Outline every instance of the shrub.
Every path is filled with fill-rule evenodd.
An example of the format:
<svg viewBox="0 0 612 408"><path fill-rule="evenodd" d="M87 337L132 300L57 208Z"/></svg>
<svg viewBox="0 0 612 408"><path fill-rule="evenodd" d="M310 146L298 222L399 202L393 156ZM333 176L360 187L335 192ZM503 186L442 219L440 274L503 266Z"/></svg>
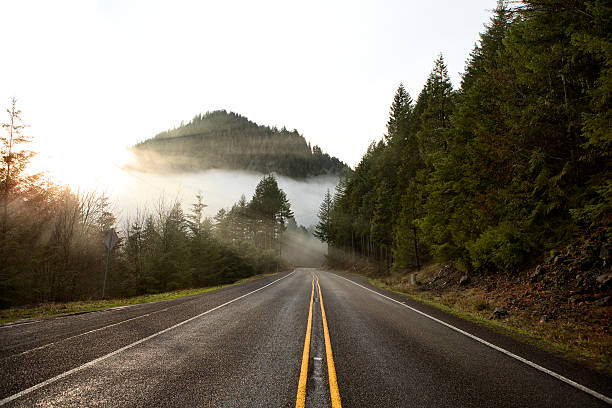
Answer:
<svg viewBox="0 0 612 408"><path fill-rule="evenodd" d="M468 250L472 266L477 270L485 272L490 271L495 269L513 271L519 267L526 261L527 251L524 246L526 241L521 238L520 231L513 225L508 222L503 222L496 226L488 229L475 241L468 242L466 246Z"/></svg>

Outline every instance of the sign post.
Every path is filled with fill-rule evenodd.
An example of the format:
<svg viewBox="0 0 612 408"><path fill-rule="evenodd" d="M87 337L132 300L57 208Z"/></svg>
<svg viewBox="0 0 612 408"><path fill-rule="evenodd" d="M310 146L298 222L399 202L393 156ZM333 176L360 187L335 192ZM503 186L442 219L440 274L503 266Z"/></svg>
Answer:
<svg viewBox="0 0 612 408"><path fill-rule="evenodd" d="M104 242L108 249L107 254L107 259L105 272L103 285L102 292L102 299L106 298L105 297L105 291L109 266L110 258L110 254L112 249L116 244L118 242L119 238L114 228L111 228L105 238Z"/></svg>

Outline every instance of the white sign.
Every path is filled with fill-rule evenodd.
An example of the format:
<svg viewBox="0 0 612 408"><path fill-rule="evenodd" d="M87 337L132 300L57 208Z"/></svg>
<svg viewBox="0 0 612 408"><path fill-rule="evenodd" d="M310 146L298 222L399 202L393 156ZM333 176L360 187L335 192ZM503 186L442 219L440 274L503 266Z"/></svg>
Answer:
<svg viewBox="0 0 612 408"><path fill-rule="evenodd" d="M115 246L119 239L119 238L114 228L111 228L109 232L106 236L104 240L104 242L108 249L110 250Z"/></svg>

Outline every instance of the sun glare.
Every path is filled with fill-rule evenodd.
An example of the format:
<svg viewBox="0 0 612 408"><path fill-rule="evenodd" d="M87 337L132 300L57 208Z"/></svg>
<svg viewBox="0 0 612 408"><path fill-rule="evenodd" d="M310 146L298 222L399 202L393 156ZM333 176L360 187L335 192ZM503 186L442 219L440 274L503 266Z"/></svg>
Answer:
<svg viewBox="0 0 612 408"><path fill-rule="evenodd" d="M130 155L128 149L89 149L75 149L71 151L57 151L38 155L33 159L31 169L37 173L43 173L52 182L59 185L66 185L75 190L85 191L98 190L109 190L117 183L122 175L122 167L129 161Z"/></svg>

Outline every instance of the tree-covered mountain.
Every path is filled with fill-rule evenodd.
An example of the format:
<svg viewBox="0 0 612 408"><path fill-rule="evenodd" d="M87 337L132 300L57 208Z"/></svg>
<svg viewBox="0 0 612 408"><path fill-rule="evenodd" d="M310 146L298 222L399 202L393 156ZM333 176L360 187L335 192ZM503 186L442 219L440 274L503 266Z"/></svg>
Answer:
<svg viewBox="0 0 612 408"><path fill-rule="evenodd" d="M303 178L322 175L339 175L347 166L338 159L325 153L317 146L312 147L297 131L259 125L236 113L220 110L195 116L192 121L177 128L160 133L154 137L136 145L133 149L138 160L134 166L141 170L158 172L169 171L198 171L216 168L254 171L264 173L275 173L295 178Z"/></svg>

